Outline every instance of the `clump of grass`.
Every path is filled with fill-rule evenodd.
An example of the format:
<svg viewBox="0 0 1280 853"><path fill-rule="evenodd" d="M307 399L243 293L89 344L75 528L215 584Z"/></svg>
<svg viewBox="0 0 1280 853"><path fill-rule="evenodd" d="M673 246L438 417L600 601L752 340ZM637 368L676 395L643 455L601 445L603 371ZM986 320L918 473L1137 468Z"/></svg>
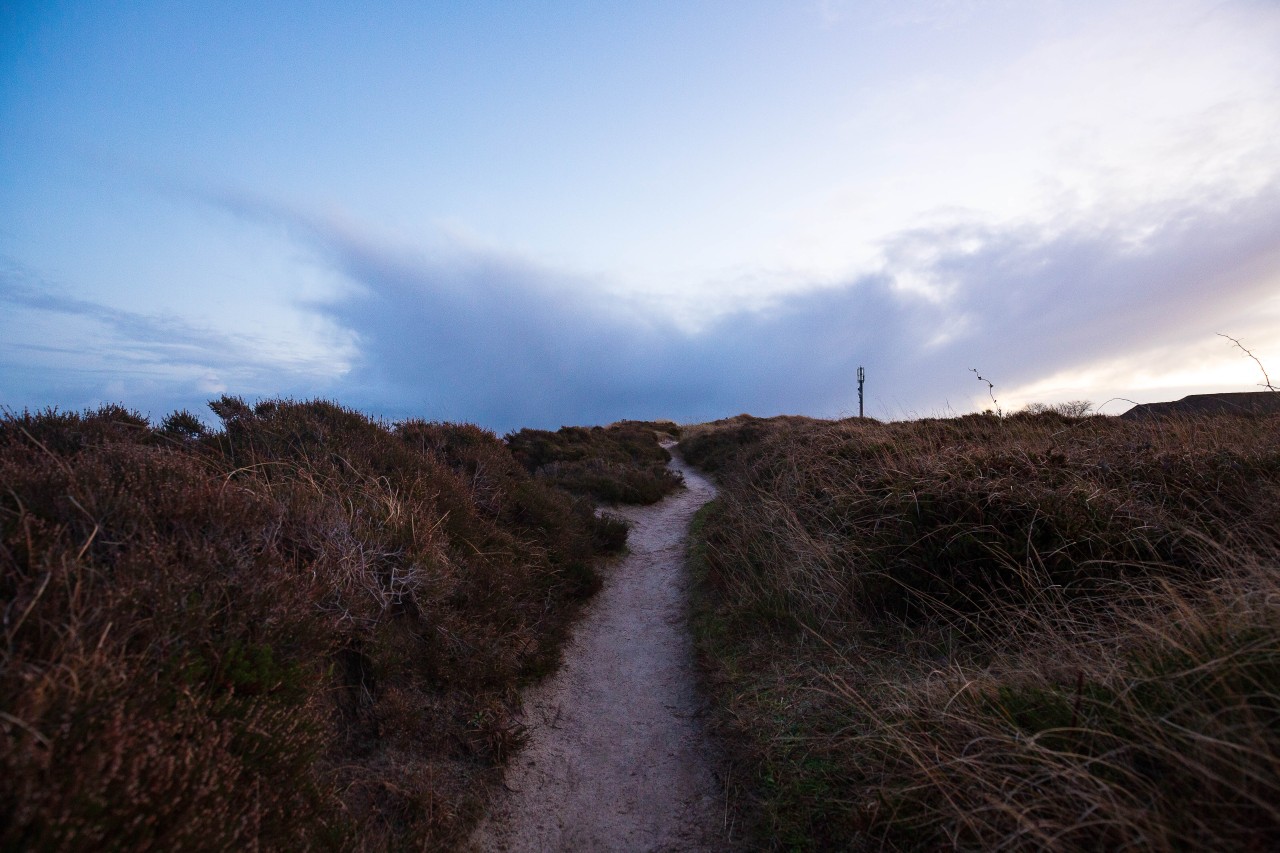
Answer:
<svg viewBox="0 0 1280 853"><path fill-rule="evenodd" d="M1280 419L1217 417L1146 423L1045 412L900 423L741 424L716 431L721 498L703 525L696 630L717 709L713 717L735 756L741 811L762 844L797 849L844 847L1266 849L1280 842L1280 610L1280 441Z"/></svg>
<svg viewBox="0 0 1280 853"><path fill-rule="evenodd" d="M666 466L671 457L661 442L679 437L679 427L671 422L622 421L607 427L564 427L556 432L526 429L509 434L505 439L512 453L529 472L571 493L609 504L653 504L683 485L680 476Z"/></svg>
<svg viewBox="0 0 1280 853"><path fill-rule="evenodd" d="M484 788L522 733L512 714L518 685L552 668L577 606L599 584L594 565L601 552L620 547L616 526L526 472L494 435L472 427L416 422L388 425L328 402L267 401L254 406L227 396L211 404L223 427L212 432L188 412L174 413L153 430L145 418L117 406L81 413L49 411L6 416L0 423L0 604L4 611L0 687L0 846L5 849L192 848L378 849L456 844L476 816Z"/></svg>

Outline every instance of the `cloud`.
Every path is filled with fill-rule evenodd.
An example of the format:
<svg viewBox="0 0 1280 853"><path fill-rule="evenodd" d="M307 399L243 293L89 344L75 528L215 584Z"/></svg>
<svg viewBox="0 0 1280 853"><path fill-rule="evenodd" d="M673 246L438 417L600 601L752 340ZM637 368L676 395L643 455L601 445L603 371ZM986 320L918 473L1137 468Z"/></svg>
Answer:
<svg viewBox="0 0 1280 853"><path fill-rule="evenodd" d="M1275 188L1222 209L1190 210L1168 207L1147 212L1147 233L1135 243L1128 223L1108 229L1082 229L1043 240L1022 232L980 232L969 237L982 245L977 251L945 254L932 265L933 273L958 282L948 309L974 320L971 339L990 343L998 359L1014 358L1022 365L1012 369L1015 382L1069 363L1104 359L1213 332L1213 323L1235 320L1275 295L1280 271L1280 237L1273 227L1280 213L1280 193Z"/></svg>
<svg viewBox="0 0 1280 853"><path fill-rule="evenodd" d="M690 422L747 412L837 416L856 412L856 367L868 368L868 414L881 417L926 415L981 406L987 390L968 370L975 367L995 382L1000 397L1066 373L1102 375L1119 390L1147 354L1158 353L1169 373L1185 369L1219 330L1274 341L1280 300L1280 185L1248 198L1151 207L1128 219L1048 231L1035 226L999 227L961 219L898 233L882 243L883 267L737 309L708 308L696 330L647 304L618 296L605 281L554 269L496 250L438 243L426 251L388 243L349 223L245 197L212 199L240 216L284 227L306 254L352 284L340 296L299 306L335 332L335 352L327 358L291 354L290 345L219 332L184 320L143 315L69 297L11 271L0 277L0 302L6 303L5 364L4 402L13 405L43 394L76 406L113 400L161 413L180 406L196 407L215 394L326 396L379 415L474 422L498 431L662 416Z"/></svg>
<svg viewBox="0 0 1280 853"><path fill-rule="evenodd" d="M1005 389L1034 382L1048 375L1188 342L1246 320L1276 292L1280 276L1280 241L1270 224L1280 220L1280 191L1275 187L1250 198L1197 210L1170 205L1143 210L1137 219L1057 233L959 223L900 233L884 243L885 268L836 285L776 298L762 309L721 312L696 332L610 294L602 283L550 270L502 253L471 251L424 254L380 244L348 227L295 216L293 228L359 288L315 309L355 334L361 350L344 385L351 399L392 415L475 421L497 429L605 422L621 418L673 417L691 422L740 412L838 415L856 410L856 367L868 366L871 412L882 416L934 411L982 396L968 368L979 367Z"/></svg>
<svg viewBox="0 0 1280 853"><path fill-rule="evenodd" d="M158 416L181 407L203 410L205 401L230 389L243 394L301 393L324 387L328 377L342 370L343 342L324 358L289 346L286 342L220 331L182 318L125 311L99 302L76 298L11 262L0 270L0 364L0 403L11 408L38 408L52 404L75 409L118 401Z"/></svg>

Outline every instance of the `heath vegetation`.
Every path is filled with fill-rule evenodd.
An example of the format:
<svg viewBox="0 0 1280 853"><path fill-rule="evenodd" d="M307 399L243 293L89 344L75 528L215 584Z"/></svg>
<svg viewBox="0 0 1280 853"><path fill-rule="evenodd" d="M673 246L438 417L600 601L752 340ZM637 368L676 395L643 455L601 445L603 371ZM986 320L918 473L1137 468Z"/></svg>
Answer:
<svg viewBox="0 0 1280 853"><path fill-rule="evenodd" d="M658 439L680 437L686 458L716 474L722 493L696 520L694 623L717 729L728 749L732 809L751 844L782 849L1119 849L1276 849L1280 835L1280 418L1220 416L1127 420L1090 416L1084 402L999 415L894 423L739 417L691 428L650 422L512 433L505 442L476 427L414 421L387 425L328 402L214 401L218 430L181 411L155 426L119 406L83 413L25 413L0 419L0 775L0 849L399 849L458 845L521 735L517 688L552 669L578 607L598 587L597 562L625 546L626 524L596 511L594 502L652 502L679 486Z"/></svg>
<svg viewBox="0 0 1280 853"><path fill-rule="evenodd" d="M729 746L736 813L757 846L781 849L1277 849L1280 837L1280 418L1224 416L1136 421L1084 416L1087 406L898 423L741 418L685 430L685 457L716 472L723 492L697 521L695 631L714 701L713 722Z"/></svg>
<svg viewBox="0 0 1280 853"><path fill-rule="evenodd" d="M505 438L513 454L529 472L570 492L607 503L653 504L682 485L678 474L666 467L671 456L655 437L674 441L679 435L679 427L672 422L621 421L606 427L564 427L555 432L527 428L510 434Z"/></svg>
<svg viewBox="0 0 1280 853"><path fill-rule="evenodd" d="M266 401L253 406L226 396L210 405L222 426L212 431L190 412L175 412L154 429L141 415L113 406L86 413L25 413L0 419L0 598L4 631L0 672L0 846L4 849L416 849L455 844L474 820L484 789L522 733L513 716L519 685L551 669L578 605L598 587L597 559L625 544L625 526L530 473L494 435L474 427L412 421L388 425L327 402Z"/></svg>

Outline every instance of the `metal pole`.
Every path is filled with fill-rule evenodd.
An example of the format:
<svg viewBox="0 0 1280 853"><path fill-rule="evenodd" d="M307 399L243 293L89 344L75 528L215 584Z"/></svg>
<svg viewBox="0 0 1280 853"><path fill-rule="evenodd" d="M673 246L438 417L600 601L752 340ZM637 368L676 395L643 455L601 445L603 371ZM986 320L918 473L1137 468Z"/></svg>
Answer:
<svg viewBox="0 0 1280 853"><path fill-rule="evenodd" d="M864 396L863 389L865 378L865 371L863 367L859 366L857 375L858 381L859 409L859 418L864 418L863 405Z"/></svg>

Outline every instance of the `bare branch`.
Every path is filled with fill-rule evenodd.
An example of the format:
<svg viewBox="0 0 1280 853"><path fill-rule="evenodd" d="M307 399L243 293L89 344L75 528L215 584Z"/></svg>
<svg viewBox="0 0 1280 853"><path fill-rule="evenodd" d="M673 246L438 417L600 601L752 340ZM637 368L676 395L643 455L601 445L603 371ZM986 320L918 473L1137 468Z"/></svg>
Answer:
<svg viewBox="0 0 1280 853"><path fill-rule="evenodd" d="M1262 363L1250 350L1243 346L1240 341L1228 335L1217 333L1220 336L1225 338L1230 341L1238 348L1255 361L1261 370L1264 377L1264 383L1258 383L1274 393L1278 389L1273 386L1265 369Z"/></svg>
<svg viewBox="0 0 1280 853"><path fill-rule="evenodd" d="M998 416L1003 416L997 399L994 394L994 384L980 375L975 367L970 369L980 381L984 382L988 385L989 393L995 407L995 411Z"/></svg>

